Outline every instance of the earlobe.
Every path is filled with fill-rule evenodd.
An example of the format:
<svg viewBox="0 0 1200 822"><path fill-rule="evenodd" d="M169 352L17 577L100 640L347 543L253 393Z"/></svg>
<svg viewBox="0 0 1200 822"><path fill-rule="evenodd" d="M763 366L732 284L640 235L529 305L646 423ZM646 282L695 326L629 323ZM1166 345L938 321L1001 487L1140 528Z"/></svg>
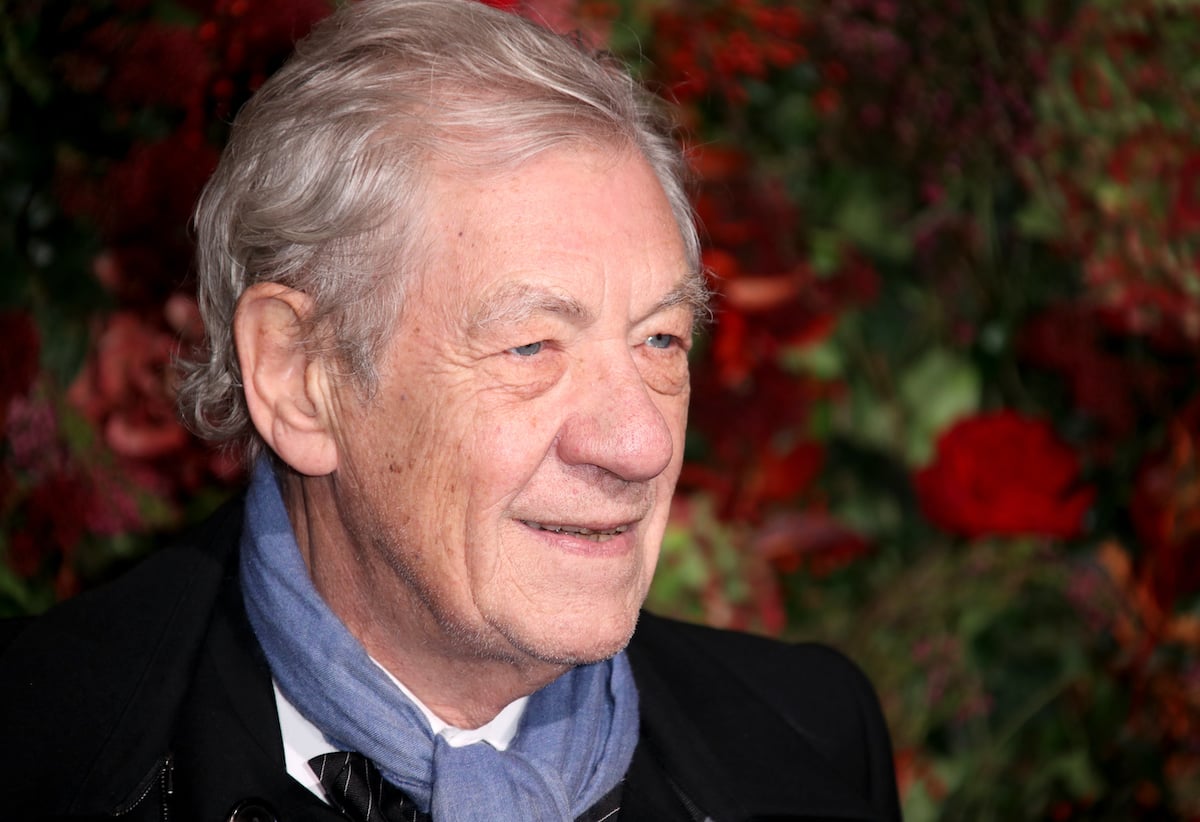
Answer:
<svg viewBox="0 0 1200 822"><path fill-rule="evenodd" d="M242 293L235 312L233 327L246 402L254 426L267 445L286 463L299 473L315 477L330 473L337 467L337 453L327 369L320 359L311 359L302 339L302 321L312 306L307 295L276 283L257 283Z"/></svg>

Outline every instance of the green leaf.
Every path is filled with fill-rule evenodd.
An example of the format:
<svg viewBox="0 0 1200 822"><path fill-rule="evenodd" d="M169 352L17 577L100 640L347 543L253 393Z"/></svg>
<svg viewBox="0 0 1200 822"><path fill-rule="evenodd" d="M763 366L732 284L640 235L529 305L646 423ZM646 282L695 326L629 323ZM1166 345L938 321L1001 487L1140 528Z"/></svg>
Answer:
<svg viewBox="0 0 1200 822"><path fill-rule="evenodd" d="M977 368L965 357L943 348L932 348L900 377L900 393L909 418L905 448L905 456L910 465L922 465L932 456L934 439L943 429L955 420L978 410L981 394L981 379Z"/></svg>
<svg viewBox="0 0 1200 822"><path fill-rule="evenodd" d="M839 343L831 336L815 344L789 347L782 352L780 359L782 367L794 374L807 374L821 380L830 381L838 379L844 374L846 365L844 354Z"/></svg>

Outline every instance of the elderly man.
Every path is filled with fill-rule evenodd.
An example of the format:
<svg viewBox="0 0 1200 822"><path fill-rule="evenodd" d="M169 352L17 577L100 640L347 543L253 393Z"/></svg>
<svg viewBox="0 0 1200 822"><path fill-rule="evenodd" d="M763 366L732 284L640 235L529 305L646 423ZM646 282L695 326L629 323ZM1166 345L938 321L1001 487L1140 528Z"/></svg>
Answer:
<svg viewBox="0 0 1200 822"><path fill-rule="evenodd" d="M163 552L114 585L61 606L12 638L0 666L0 813L11 819L117 817L140 820L674 820L778 818L897 819L898 811L887 735L869 685L853 666L828 650L727 634L641 615L683 454L691 332L706 296L677 147L655 101L620 70L524 20L467 0L366 0L326 20L239 114L227 150L197 209L198 271L210 352L187 369L180 406L199 433L243 448L254 467L248 492L179 548Z"/></svg>

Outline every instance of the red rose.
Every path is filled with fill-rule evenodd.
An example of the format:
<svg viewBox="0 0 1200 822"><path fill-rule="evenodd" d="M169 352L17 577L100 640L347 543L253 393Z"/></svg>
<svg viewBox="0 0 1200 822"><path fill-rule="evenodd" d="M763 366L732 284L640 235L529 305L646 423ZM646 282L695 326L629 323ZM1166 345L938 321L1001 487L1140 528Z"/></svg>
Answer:
<svg viewBox="0 0 1200 822"><path fill-rule="evenodd" d="M1074 537L1082 531L1082 520L1093 499L1095 490L1080 483L1080 465L1076 454L1061 441L1046 422L1023 417L1009 410L963 419L941 434L933 462L915 475L915 486L924 513L933 523L947 531L969 537L988 535L1039 535L1064 538Z"/></svg>

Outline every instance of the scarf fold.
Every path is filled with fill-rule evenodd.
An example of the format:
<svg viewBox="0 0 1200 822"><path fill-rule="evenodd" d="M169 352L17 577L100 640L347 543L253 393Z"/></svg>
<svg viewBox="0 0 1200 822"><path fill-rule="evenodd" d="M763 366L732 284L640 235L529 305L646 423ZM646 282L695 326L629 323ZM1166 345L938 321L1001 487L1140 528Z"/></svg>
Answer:
<svg viewBox="0 0 1200 822"><path fill-rule="evenodd" d="M247 614L280 690L337 748L360 753L373 761L388 781L407 792L435 820L499 819L574 820L623 779L638 739L638 698L625 652L608 660L574 668L530 696L514 742L503 753L483 742L455 748L432 732L420 710L392 683L316 591L299 551L269 460L262 458L256 464L247 496L240 559L241 582Z"/></svg>

